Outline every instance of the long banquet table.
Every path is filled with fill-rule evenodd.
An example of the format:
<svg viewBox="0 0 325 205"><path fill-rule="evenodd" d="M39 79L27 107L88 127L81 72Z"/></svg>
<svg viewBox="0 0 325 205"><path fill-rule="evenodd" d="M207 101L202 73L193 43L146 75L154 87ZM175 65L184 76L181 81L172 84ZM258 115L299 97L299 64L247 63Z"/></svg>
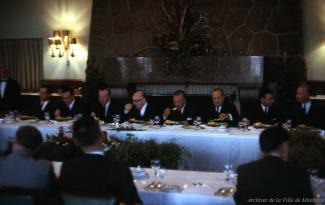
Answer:
<svg viewBox="0 0 325 205"><path fill-rule="evenodd" d="M167 170L165 176L161 182L164 184L175 185L185 188L179 193L155 191L144 189L150 183L158 180L153 177L153 173L151 169L145 169L150 177L144 180L134 180L136 186L141 199L142 199L144 205L184 205L182 204L191 205L234 205L235 203L232 195L226 196L216 196L215 193L218 189L226 187L235 187L235 185L225 180L226 176L224 173L210 172L185 171L173 170ZM61 162L53 162L55 174L59 178L60 172Z"/></svg>
<svg viewBox="0 0 325 205"><path fill-rule="evenodd" d="M122 139L131 135L142 140L153 139L157 141L158 143L172 140L186 149L190 153L191 157L185 157L183 165L179 168L185 170L208 171L223 171L224 163L231 163L235 169L238 165L258 159L261 155L261 153L258 142L259 130L252 129L248 131L242 131L236 128L230 128L225 132L221 132L215 127L207 127L204 129L197 130L193 129L185 129L179 126L168 126L160 128L159 129L147 126L137 125L136 128L144 129L144 131L122 131L110 130L108 126L103 125L100 129L106 130L109 135L113 135ZM34 122L22 121L9 124L0 124L0 151L2 151L6 148L8 141L12 139L15 135L15 133L19 126L29 124L37 127L41 132L43 136L57 134L58 132L58 127L62 126L66 128L70 126L73 122L57 122L49 123L44 121Z"/></svg>

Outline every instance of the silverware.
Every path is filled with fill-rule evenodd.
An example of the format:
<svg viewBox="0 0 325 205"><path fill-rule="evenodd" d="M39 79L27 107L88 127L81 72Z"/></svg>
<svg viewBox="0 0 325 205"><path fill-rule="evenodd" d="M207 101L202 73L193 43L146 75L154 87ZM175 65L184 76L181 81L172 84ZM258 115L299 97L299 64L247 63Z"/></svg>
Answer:
<svg viewBox="0 0 325 205"><path fill-rule="evenodd" d="M221 188L217 190L214 194L214 195L219 196L225 196L223 197L231 196L236 190L236 188L230 187L223 187L225 188Z"/></svg>

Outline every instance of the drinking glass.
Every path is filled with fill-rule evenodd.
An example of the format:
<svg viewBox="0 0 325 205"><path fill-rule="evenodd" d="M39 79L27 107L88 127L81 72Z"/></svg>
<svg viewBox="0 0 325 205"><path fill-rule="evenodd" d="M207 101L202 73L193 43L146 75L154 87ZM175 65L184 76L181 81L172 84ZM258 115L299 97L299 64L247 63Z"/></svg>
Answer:
<svg viewBox="0 0 325 205"><path fill-rule="evenodd" d="M50 114L48 112L44 112L44 119L47 121L51 120L50 119Z"/></svg>
<svg viewBox="0 0 325 205"><path fill-rule="evenodd" d="M194 125L200 126L202 122L201 119L201 117L199 116L197 116L194 123L196 124Z"/></svg>
<svg viewBox="0 0 325 205"><path fill-rule="evenodd" d="M231 175L234 173L232 164L228 163L227 162L224 166L224 172L226 175L226 181L230 181L231 179Z"/></svg>
<svg viewBox="0 0 325 205"><path fill-rule="evenodd" d="M120 120L120 115L117 114L113 116L113 122L115 126L115 128L118 128Z"/></svg>
<svg viewBox="0 0 325 205"><path fill-rule="evenodd" d="M160 117L159 116L155 116L154 119L154 123L155 125L159 125L160 121Z"/></svg>
<svg viewBox="0 0 325 205"><path fill-rule="evenodd" d="M159 171L159 172L158 174L160 179L163 183L164 178L166 175L167 169L165 168L160 168Z"/></svg>
<svg viewBox="0 0 325 205"><path fill-rule="evenodd" d="M160 160L156 159L152 159L154 160L151 160L151 167L153 171L155 176L158 177L159 176L160 164Z"/></svg>

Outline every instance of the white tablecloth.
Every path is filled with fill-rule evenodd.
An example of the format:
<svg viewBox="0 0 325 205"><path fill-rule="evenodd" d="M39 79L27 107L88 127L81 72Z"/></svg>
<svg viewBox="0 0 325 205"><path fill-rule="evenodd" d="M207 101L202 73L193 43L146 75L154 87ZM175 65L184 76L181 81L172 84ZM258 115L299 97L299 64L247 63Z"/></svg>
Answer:
<svg viewBox="0 0 325 205"><path fill-rule="evenodd" d="M190 159L186 158L183 167L180 168L186 170L209 171L223 171L224 163L231 163L236 168L238 165L258 159L262 155L259 146L259 130L244 131L240 131L236 128L231 128L225 133L218 131L218 128L213 128L209 127L202 130L185 129L180 127L174 126L176 127L167 127L156 129L149 128L145 131L119 132L111 130L108 130L109 135L114 135L120 138L125 138L129 134L131 134L138 138L143 140L154 139L158 142L165 142L173 139L177 144L181 145L189 151L191 155Z"/></svg>
<svg viewBox="0 0 325 205"><path fill-rule="evenodd" d="M107 131L109 135L114 135L120 138L124 138L130 134L142 140L153 139L158 142L163 142L173 140L178 144L182 146L189 151L191 158L184 158L184 164L179 168L186 170L211 171L223 171L224 163L231 163L235 169L238 165L258 159L262 155L259 147L258 138L260 131L252 129L249 131L241 131L236 128L231 128L226 132L221 132L216 128L209 127L201 130L185 129L179 126L165 127L158 129L148 127L144 127L146 131L122 131L118 132L113 130L108 130L108 127L102 125L102 129ZM8 124L0 124L0 151L5 149L8 139L13 138L18 127L29 122L18 122L20 123ZM35 126L41 131L44 136L58 133L58 127L61 126L67 127L72 122L57 122L53 124L49 124L45 122L39 122L35 123L28 123Z"/></svg>
<svg viewBox="0 0 325 205"><path fill-rule="evenodd" d="M180 193L169 193L154 191L149 191L144 189L144 187L153 181L155 181L158 179L153 178L153 174L151 169L146 169L146 172L149 174L150 178L146 180L138 181L140 180L135 180L135 184L138 190L140 197L145 205L233 205L235 204L232 196L227 197L215 196L214 193L219 189L223 187L235 187L234 185L225 181L225 174L222 173L210 172L178 171L179 170L168 170L165 174L165 176L162 182L171 185L178 185L183 188L185 184L186 188ZM60 175L61 162L53 162L55 173L57 177ZM202 186L196 186L192 183L202 183Z"/></svg>

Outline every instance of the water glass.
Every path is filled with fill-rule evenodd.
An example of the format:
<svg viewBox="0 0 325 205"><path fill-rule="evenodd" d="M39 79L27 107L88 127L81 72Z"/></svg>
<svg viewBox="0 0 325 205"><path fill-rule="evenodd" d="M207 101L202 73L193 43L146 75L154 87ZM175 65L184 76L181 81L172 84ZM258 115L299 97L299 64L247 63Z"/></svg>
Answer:
<svg viewBox="0 0 325 205"><path fill-rule="evenodd" d="M200 126L201 124L202 123L201 118L200 116L197 116L194 123L195 125Z"/></svg>
<svg viewBox="0 0 325 205"><path fill-rule="evenodd" d="M152 159L154 160L151 160L151 167L153 171L155 176L157 177L159 176L160 166L160 160L156 159Z"/></svg>
<svg viewBox="0 0 325 205"><path fill-rule="evenodd" d="M226 181L229 181L227 182L231 181L231 180L233 177L234 172L232 164L228 163L227 162L224 166L224 172L226 175Z"/></svg>
<svg viewBox="0 0 325 205"><path fill-rule="evenodd" d="M248 130L248 119L247 118L243 118L242 122L243 121L244 130Z"/></svg>
<svg viewBox="0 0 325 205"><path fill-rule="evenodd" d="M51 120L50 119L50 114L48 112L44 112L44 119L47 121Z"/></svg>
<svg viewBox="0 0 325 205"><path fill-rule="evenodd" d="M193 118L190 116L189 115L186 119L187 123L189 124L193 123Z"/></svg>
<svg viewBox="0 0 325 205"><path fill-rule="evenodd" d="M166 175L167 169L165 168L160 168L159 171L158 176L159 174L159 178L161 179L162 182L163 180Z"/></svg>

